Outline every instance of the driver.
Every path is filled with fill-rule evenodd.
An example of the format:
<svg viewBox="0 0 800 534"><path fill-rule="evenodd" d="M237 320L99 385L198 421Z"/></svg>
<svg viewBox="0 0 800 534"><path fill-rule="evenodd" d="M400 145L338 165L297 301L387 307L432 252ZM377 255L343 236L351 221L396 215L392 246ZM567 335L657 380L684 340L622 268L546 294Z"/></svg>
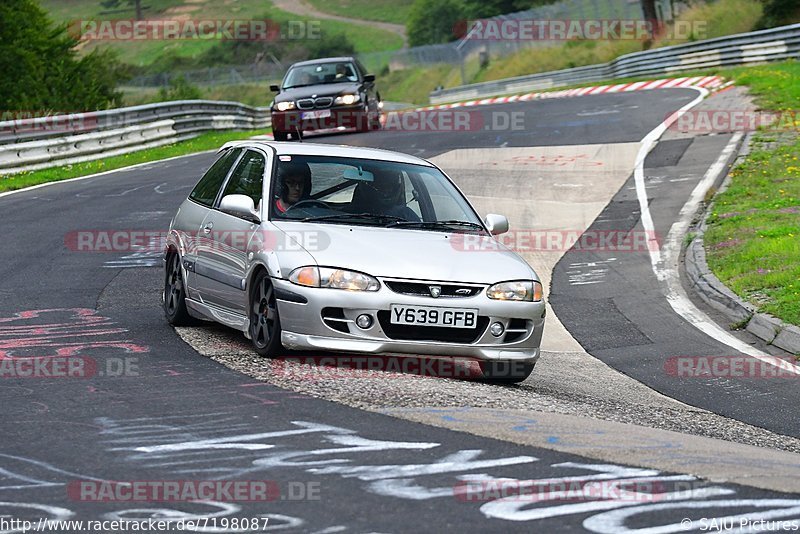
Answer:
<svg viewBox="0 0 800 534"><path fill-rule="evenodd" d="M303 162L282 162L278 168L279 189L276 193L275 197L275 206L278 213L284 213L311 192L311 172L307 163Z"/></svg>

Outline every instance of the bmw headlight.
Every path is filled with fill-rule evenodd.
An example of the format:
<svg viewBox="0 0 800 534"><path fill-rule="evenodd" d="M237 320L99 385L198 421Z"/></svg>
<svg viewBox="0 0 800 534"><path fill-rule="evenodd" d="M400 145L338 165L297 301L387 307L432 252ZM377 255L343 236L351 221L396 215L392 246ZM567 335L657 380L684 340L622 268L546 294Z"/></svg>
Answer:
<svg viewBox="0 0 800 534"><path fill-rule="evenodd" d="M290 110L295 109L295 105L294 101L283 101L285 102L280 102L275 105L275 109L278 111L286 111Z"/></svg>
<svg viewBox="0 0 800 534"><path fill-rule="evenodd" d="M335 98L334 104L351 105L360 101L360 95L356 94L344 94L339 96Z"/></svg>
<svg viewBox="0 0 800 534"><path fill-rule="evenodd" d="M378 280L373 277L363 273L342 269L311 266L297 268L289 274L289 280L298 285L310 287L317 287L358 291L377 291L380 287Z"/></svg>
<svg viewBox="0 0 800 534"><path fill-rule="evenodd" d="M510 281L492 285L487 290L487 296L491 299L499 300L522 301L541 301L543 296L543 289L541 283L537 281Z"/></svg>

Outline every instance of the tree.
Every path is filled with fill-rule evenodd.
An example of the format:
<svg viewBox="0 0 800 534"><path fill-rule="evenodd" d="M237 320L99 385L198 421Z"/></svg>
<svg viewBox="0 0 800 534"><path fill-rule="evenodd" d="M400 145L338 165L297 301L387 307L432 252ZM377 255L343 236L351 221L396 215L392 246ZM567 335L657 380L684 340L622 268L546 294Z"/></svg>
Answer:
<svg viewBox="0 0 800 534"><path fill-rule="evenodd" d="M768 28L791 23L793 19L796 20L797 14L800 14L800 8L797 4L797 0L763 0L764 4L764 10L762 18L759 23L759 28Z"/></svg>
<svg viewBox="0 0 800 534"><path fill-rule="evenodd" d="M141 4L141 0L104 0L99 3L108 10L121 11L127 11L131 9L135 9L136 20L143 20L143 7ZM131 6L127 8L123 6Z"/></svg>
<svg viewBox="0 0 800 534"><path fill-rule="evenodd" d="M34 0L2 0L0 6L0 104L6 110L45 111L88 111L106 108L121 102L121 94L116 91L116 86L121 74L119 62L110 51L94 51L80 58L75 48L79 41L67 33L66 26L55 26Z"/></svg>
<svg viewBox="0 0 800 534"><path fill-rule="evenodd" d="M458 0L415 0L410 11L406 27L410 46L416 46L430 44L444 43L460 37L458 27L462 26L465 18L464 7Z"/></svg>
<svg viewBox="0 0 800 534"><path fill-rule="evenodd" d="M650 26L650 39L653 38L658 30L658 18L655 4L656 0L640 0L645 21L649 22Z"/></svg>

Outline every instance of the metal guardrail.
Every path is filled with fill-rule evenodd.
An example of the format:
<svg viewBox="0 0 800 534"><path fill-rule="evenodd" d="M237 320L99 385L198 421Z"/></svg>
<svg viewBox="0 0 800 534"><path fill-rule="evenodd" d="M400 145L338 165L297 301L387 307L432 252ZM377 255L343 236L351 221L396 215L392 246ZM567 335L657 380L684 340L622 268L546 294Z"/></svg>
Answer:
<svg viewBox="0 0 800 534"><path fill-rule="evenodd" d="M0 122L0 174L9 174L82 162L172 143L193 137L203 132L215 130L235 130L264 129L271 125L269 108L257 108L234 102L198 100L168 102L84 113L65 114Z"/></svg>
<svg viewBox="0 0 800 534"><path fill-rule="evenodd" d="M450 88L432 92L429 97L432 104L560 87L575 84L642 76L671 74L678 72L714 67L745 65L800 57L800 23L787 26L734 35L624 55L608 63L548 72Z"/></svg>

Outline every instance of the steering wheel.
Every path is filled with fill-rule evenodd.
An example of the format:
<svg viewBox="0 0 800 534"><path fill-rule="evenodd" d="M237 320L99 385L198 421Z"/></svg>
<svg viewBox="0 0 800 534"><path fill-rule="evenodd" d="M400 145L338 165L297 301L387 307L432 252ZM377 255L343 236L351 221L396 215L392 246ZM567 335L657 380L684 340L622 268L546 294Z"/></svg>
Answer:
<svg viewBox="0 0 800 534"><path fill-rule="evenodd" d="M290 206L287 210L288 211L304 206L315 206L322 207L326 209L330 209L330 206L325 202L320 200L314 199L307 199L298 202Z"/></svg>

